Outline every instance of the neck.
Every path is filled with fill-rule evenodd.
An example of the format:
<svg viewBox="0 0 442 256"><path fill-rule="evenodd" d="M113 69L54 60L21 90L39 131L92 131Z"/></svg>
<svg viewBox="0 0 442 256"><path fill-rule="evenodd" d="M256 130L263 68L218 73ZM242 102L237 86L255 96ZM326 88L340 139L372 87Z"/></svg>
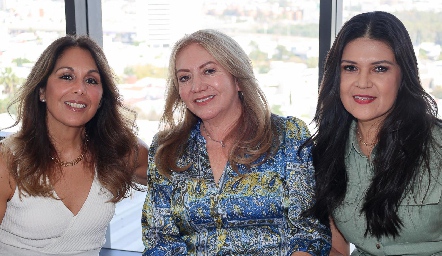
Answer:
<svg viewBox="0 0 442 256"><path fill-rule="evenodd" d="M379 125L372 125L368 127L365 131L359 123L358 124L356 128L356 134L359 144L360 147L362 151L366 156L370 156L372 151L378 140L377 136L378 136L379 129Z"/></svg>
<svg viewBox="0 0 442 256"><path fill-rule="evenodd" d="M225 146L226 140L225 142L226 137L229 133L235 126L238 119L233 119L233 121L229 120L229 122L221 123L223 124L219 125L216 124L210 120L204 121L202 121L201 126L202 133L206 138L206 140L209 140L218 143L224 148Z"/></svg>

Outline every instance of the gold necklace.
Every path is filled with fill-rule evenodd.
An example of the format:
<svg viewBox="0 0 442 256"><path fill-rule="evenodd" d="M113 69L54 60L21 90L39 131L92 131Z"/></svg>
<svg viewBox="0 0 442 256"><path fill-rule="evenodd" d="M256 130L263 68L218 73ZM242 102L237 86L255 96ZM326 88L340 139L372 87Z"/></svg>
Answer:
<svg viewBox="0 0 442 256"><path fill-rule="evenodd" d="M209 139L213 141L221 144L222 148L225 148L225 145L223 141L222 140L220 141L213 139L210 135L208 131L207 131L205 126L203 122L202 124L203 130L204 130Z"/></svg>
<svg viewBox="0 0 442 256"><path fill-rule="evenodd" d="M368 143L363 140L360 132L358 128L357 129L357 133L359 142L360 142L367 147L371 147L370 148L374 146L376 143L377 142Z"/></svg>
<svg viewBox="0 0 442 256"><path fill-rule="evenodd" d="M84 157L84 152L82 152L78 157L71 161L62 161L57 157L51 157L51 158L55 163L61 165L59 166L66 167L73 166L79 163Z"/></svg>
<svg viewBox="0 0 442 256"><path fill-rule="evenodd" d="M85 155L86 150L87 146L88 138L86 134L84 141L83 142L82 151L80 155L78 157L71 161L62 161L57 157L51 157L52 160L57 164L63 167L67 167L76 165L77 164L82 161Z"/></svg>

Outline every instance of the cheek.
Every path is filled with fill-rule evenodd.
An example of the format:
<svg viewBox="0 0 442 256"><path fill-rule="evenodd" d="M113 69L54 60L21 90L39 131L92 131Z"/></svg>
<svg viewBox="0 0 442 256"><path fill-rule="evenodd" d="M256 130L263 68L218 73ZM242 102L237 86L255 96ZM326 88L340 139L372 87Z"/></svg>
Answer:
<svg viewBox="0 0 442 256"><path fill-rule="evenodd" d="M87 93L91 93L89 94L93 95L93 97L96 97L100 99L101 99L103 94L103 89L100 85L100 87L93 87L92 90L91 90Z"/></svg>
<svg viewBox="0 0 442 256"><path fill-rule="evenodd" d="M187 97L189 90L187 86L179 86L178 89L178 93L180 97L184 102L188 97Z"/></svg>
<svg viewBox="0 0 442 256"><path fill-rule="evenodd" d="M381 93L386 96L384 100L390 105L393 105L397 97L398 92L399 88L399 82L396 80L389 80L391 81L387 81L383 84L387 85L383 87L383 91Z"/></svg>
<svg viewBox="0 0 442 256"><path fill-rule="evenodd" d="M385 94L387 97L385 99L385 103L389 106L387 107L391 108L396 100L398 92L397 90L390 90L390 91L385 93Z"/></svg>
<svg viewBox="0 0 442 256"><path fill-rule="evenodd" d="M346 97L348 97L350 92L349 91L349 86L346 86L345 81L341 81L339 89L339 93L341 100L345 100Z"/></svg>

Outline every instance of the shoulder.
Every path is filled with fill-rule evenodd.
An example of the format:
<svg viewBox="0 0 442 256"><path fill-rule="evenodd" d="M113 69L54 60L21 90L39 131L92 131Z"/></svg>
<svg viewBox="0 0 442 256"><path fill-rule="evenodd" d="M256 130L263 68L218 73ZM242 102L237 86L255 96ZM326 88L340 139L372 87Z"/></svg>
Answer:
<svg viewBox="0 0 442 256"><path fill-rule="evenodd" d="M432 128L432 132L431 133L434 140L437 144L442 146L442 124L437 124Z"/></svg>
<svg viewBox="0 0 442 256"><path fill-rule="evenodd" d="M0 200L6 199L9 200L12 196L15 189L15 183L12 175L8 165L8 160L12 158L11 155L12 157L11 149L8 147L10 142L12 141L12 138L11 138L7 140L5 139L0 142L0 187L2 188L0 191Z"/></svg>
<svg viewBox="0 0 442 256"><path fill-rule="evenodd" d="M306 122L299 118L291 116L281 116L273 114L272 115L272 122L276 127L277 129L281 129L286 132L286 136L294 136L299 139L310 136L310 132Z"/></svg>

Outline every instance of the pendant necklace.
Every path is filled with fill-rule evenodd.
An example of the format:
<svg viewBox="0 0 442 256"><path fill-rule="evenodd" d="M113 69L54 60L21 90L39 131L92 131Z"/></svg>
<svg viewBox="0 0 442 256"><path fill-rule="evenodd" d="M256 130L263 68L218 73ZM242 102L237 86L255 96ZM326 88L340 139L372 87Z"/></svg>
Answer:
<svg viewBox="0 0 442 256"><path fill-rule="evenodd" d="M205 126L203 122L202 125L204 131L209 139L215 142L220 143L221 147L224 148L225 148L225 145L223 141L222 140L220 141L213 139L210 135L208 131L207 131Z"/></svg>
<svg viewBox="0 0 442 256"><path fill-rule="evenodd" d="M362 138L362 137L360 133L358 129L357 132L357 133L359 141L360 142L365 146L367 147L371 147L375 145L376 144L375 142L369 143L365 142Z"/></svg>

